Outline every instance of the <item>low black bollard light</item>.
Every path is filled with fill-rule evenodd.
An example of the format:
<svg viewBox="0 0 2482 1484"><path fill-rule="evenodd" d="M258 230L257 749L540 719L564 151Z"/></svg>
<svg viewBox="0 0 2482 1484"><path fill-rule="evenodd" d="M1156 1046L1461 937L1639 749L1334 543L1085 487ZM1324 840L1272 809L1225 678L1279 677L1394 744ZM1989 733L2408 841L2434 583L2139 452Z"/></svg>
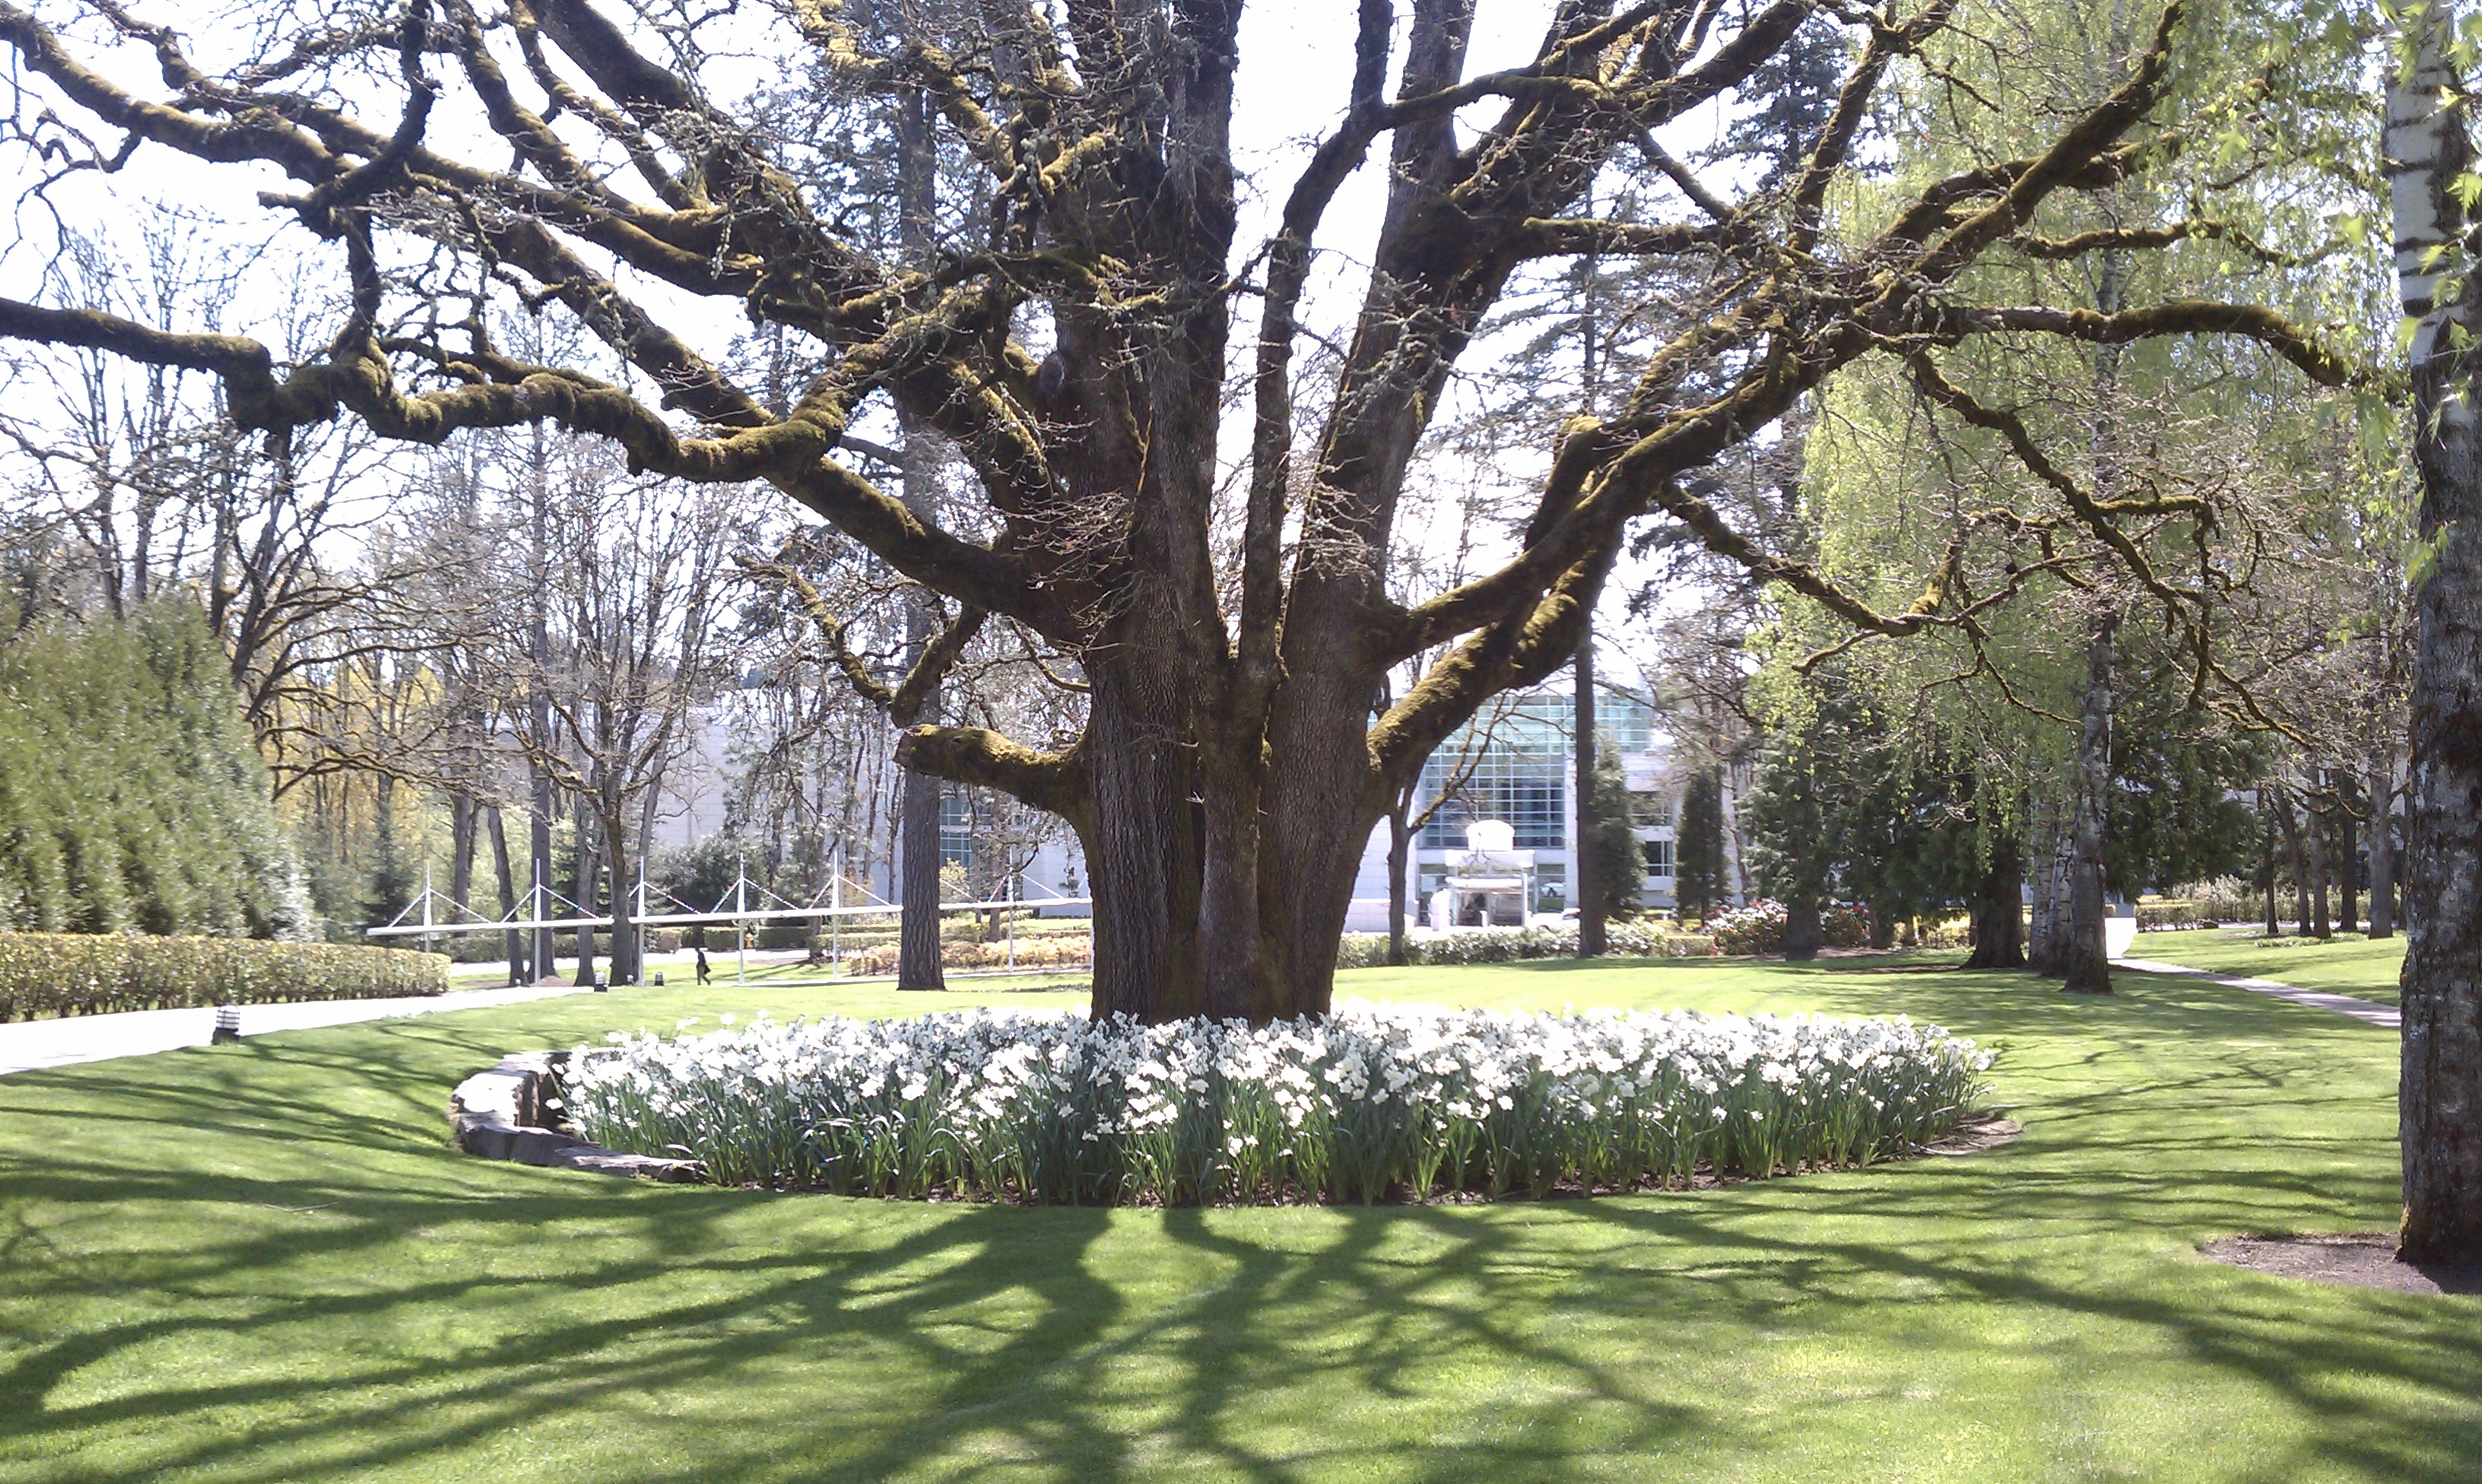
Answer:
<svg viewBox="0 0 2482 1484"><path fill-rule="evenodd" d="M215 1022L211 1036L211 1044L238 1043L241 1039L238 1007L230 1005L219 1005L216 1010Z"/></svg>

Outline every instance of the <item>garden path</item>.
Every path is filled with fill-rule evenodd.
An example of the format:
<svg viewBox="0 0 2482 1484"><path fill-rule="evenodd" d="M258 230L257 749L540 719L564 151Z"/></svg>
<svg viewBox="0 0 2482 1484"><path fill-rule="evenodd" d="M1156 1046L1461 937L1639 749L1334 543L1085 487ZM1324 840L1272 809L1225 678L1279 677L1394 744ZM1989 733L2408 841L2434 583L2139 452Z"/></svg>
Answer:
<svg viewBox="0 0 2482 1484"><path fill-rule="evenodd" d="M210 1043L216 1012L211 1006L69 1017L0 1025L0 1077L36 1069L144 1054ZM240 1008L240 1029L245 1036L277 1031L315 1028L403 1016L501 1005L582 992L579 987L565 983L446 992L437 996L257 1004Z"/></svg>
<svg viewBox="0 0 2482 1484"><path fill-rule="evenodd" d="M2166 962L2122 957L2114 959L2115 966L2142 973L2190 977L2267 995L2337 1013L2375 1026L2392 1029L2400 1029L2400 1012L2397 1007L2330 992L2311 990L2268 979L2222 974Z"/></svg>

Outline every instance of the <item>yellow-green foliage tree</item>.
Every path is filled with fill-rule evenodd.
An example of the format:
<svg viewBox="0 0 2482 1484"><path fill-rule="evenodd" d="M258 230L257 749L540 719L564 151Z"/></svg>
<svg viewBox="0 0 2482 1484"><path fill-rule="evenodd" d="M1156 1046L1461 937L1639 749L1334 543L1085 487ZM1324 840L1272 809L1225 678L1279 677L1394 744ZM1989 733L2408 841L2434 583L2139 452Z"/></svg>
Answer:
<svg viewBox="0 0 2482 1484"><path fill-rule="evenodd" d="M2102 989L2100 920L2115 697L2171 688L2187 717L2244 729L2299 726L2275 672L2315 634L2302 598L2329 578L2321 565L2385 505L2386 434L2363 435L2377 407L2371 382L2321 390L2241 340L2044 335L2043 325L2128 322L2144 304L2215 302L2278 309L2363 365L2386 354L2386 278L2372 237L2375 123L2355 87L2370 57L2367 19L2326 3L2260 7L2208 2L2189 17L2216 45L2183 50L2168 76L2165 119L2130 142L2151 163L2058 193L1960 280L1977 300L2046 307L1996 313L2017 329L1858 364L1822 388L1808 448L1804 499L1819 566L1880 609L1926 611L1914 643L1867 645L1838 655L1843 672L1985 778L1994 861L2026 845L2036 904L2036 957L2078 988ZM1890 95L1889 135L1905 142L1885 176L1849 179L1834 204L1843 245L1865 245L1927 185L2027 148L2118 76L2141 38L2141 13L2116 0L2000 0L1978 6L1924 52L1926 73ZM1854 636L1844 615L1790 598L1771 645L1776 676L1757 695L1778 726L1798 725L1806 671Z"/></svg>

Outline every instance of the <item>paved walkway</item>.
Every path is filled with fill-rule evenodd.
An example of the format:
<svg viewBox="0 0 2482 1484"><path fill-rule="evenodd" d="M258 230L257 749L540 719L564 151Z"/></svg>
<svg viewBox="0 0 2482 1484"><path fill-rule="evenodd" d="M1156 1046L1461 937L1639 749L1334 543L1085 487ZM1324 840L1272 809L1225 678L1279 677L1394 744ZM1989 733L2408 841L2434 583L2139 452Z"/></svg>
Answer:
<svg viewBox="0 0 2482 1484"><path fill-rule="evenodd" d="M2226 986L2246 990L2337 1013L2375 1026L2390 1029L2400 1029L2400 1013L2397 1007L2338 994L2305 989L2272 980L2221 974L2165 962L2129 958L2116 958L2113 965L2138 972L2199 978Z"/></svg>
<svg viewBox="0 0 2482 1484"><path fill-rule="evenodd" d="M201 1007L72 1017L0 1025L0 1075L210 1044L216 1010ZM437 996L246 1005L239 1010L241 1031L245 1035L320 1028L429 1013L509 1004L582 992L578 987L564 984L453 991Z"/></svg>

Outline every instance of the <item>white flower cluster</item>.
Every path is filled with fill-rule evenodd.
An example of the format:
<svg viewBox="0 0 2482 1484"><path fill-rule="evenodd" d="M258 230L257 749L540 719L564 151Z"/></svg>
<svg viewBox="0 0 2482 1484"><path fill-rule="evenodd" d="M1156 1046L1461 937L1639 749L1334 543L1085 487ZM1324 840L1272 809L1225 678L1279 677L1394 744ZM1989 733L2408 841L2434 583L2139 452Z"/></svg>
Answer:
<svg viewBox="0 0 2482 1484"><path fill-rule="evenodd" d="M1347 1002L1332 1016L1261 1025L1197 1020L1155 1025L1057 1012L979 1009L910 1019L773 1022L668 1040L647 1032L572 1054L565 1096L581 1134L617 1150L695 1157L716 1181L920 1198L937 1193L1046 1202L1238 1203L1623 1188L1685 1184L1701 1169L1754 1176L1857 1163L1910 1151L1953 1132L1971 1110L1992 1058L1968 1041L1909 1021L1655 1013L1518 1013Z"/></svg>

